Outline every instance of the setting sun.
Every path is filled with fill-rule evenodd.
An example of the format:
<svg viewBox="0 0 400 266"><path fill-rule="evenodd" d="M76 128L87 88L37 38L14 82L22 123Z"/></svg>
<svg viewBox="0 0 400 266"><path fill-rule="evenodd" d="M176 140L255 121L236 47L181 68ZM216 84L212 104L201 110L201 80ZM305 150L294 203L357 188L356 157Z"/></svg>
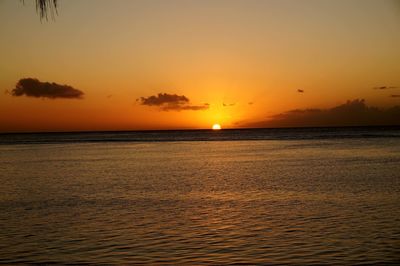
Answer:
<svg viewBox="0 0 400 266"><path fill-rule="evenodd" d="M221 130L221 126L218 124L214 124L212 127L213 130Z"/></svg>

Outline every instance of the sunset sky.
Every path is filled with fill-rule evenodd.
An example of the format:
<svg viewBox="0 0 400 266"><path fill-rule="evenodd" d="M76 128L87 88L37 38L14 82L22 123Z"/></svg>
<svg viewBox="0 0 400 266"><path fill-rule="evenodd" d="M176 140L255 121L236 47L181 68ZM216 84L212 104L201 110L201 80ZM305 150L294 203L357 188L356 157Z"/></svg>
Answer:
<svg viewBox="0 0 400 266"><path fill-rule="evenodd" d="M307 121L326 120L329 115L333 125L339 125L344 113L361 109L370 117L374 113L374 124L393 124L394 119L398 118L400 102L400 1L394 0L275 0L180 0L95 0L77 1L59 0L58 15L42 22L36 12L34 1L0 0L0 132L26 131L125 130L207 128L218 122L224 128L255 126L308 126ZM371 123L367 118L361 124ZM343 120L343 124L356 123ZM292 118L299 115L303 118Z"/></svg>

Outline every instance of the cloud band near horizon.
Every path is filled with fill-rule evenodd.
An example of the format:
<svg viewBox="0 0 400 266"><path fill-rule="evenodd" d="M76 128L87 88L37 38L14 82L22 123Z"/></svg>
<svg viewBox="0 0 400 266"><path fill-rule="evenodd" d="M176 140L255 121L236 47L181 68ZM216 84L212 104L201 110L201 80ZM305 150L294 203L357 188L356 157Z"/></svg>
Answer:
<svg viewBox="0 0 400 266"><path fill-rule="evenodd" d="M240 126L247 127L261 128L264 127L315 127L338 126L368 126L391 125L400 125L400 106L396 106L384 109L367 106L363 99L357 99L353 100L349 100L344 104L328 109L298 109L285 112L272 116L262 121L247 123L241 123Z"/></svg>

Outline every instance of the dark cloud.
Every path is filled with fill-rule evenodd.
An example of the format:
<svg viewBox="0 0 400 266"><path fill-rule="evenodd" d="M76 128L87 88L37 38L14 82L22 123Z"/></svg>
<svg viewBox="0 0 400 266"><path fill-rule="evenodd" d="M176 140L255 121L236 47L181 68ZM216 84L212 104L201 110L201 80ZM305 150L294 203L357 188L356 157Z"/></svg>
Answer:
<svg viewBox="0 0 400 266"><path fill-rule="evenodd" d="M255 103L253 102L248 102L248 105L253 105Z"/></svg>
<svg viewBox="0 0 400 266"><path fill-rule="evenodd" d="M372 89L379 90L394 89L396 89L400 87L392 86L377 86L379 87L375 87Z"/></svg>
<svg viewBox="0 0 400 266"><path fill-rule="evenodd" d="M163 111L174 111L193 110L191 111L205 110L209 108L209 104L207 103L200 105L190 105L190 101L186 96L182 95L163 93L158 93L160 94L147 97L141 97L135 101L140 101L141 105L153 106L157 106Z"/></svg>
<svg viewBox="0 0 400 266"><path fill-rule="evenodd" d="M363 100L356 99L352 101L348 101L344 104L335 107L330 109L302 109L294 110L272 116L268 120L251 123L243 123L242 126L247 127L312 127L335 126L356 126L379 125L400 125L400 106L390 107L392 108L382 109L374 107L368 107Z"/></svg>
<svg viewBox="0 0 400 266"><path fill-rule="evenodd" d="M395 98L400 98L400 95L390 95L390 97Z"/></svg>
<svg viewBox="0 0 400 266"><path fill-rule="evenodd" d="M22 96L24 95L30 97L39 97L55 99L58 98L77 99L81 99L84 94L83 92L70 86L66 85L62 85L55 83L46 82L42 82L37 79L31 78L25 78L19 80L14 89L10 92L12 96Z"/></svg>
<svg viewBox="0 0 400 266"><path fill-rule="evenodd" d="M236 105L236 103L231 103L229 104L223 103L223 107L231 107Z"/></svg>
<svg viewBox="0 0 400 266"><path fill-rule="evenodd" d="M302 89L298 89L297 92L302 93L304 93L304 90Z"/></svg>
<svg viewBox="0 0 400 266"><path fill-rule="evenodd" d="M145 97L141 97L140 100L142 105L155 106L170 105L180 105L185 104L189 102L189 99L185 96L184 95L180 96L176 94L159 93L158 95L154 96Z"/></svg>

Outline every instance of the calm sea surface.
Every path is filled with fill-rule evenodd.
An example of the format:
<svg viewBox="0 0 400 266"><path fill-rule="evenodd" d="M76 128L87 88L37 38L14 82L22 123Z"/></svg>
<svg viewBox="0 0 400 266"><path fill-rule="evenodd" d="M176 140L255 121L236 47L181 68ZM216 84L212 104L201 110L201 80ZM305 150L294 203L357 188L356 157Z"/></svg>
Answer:
<svg viewBox="0 0 400 266"><path fill-rule="evenodd" d="M111 264L143 263L152 264L233 264L237 263L266 264L358 264L369 263L394 264L400 262L400 128L344 128L340 129L310 129L193 131L36 134L0 134L0 263L78 263Z"/></svg>

